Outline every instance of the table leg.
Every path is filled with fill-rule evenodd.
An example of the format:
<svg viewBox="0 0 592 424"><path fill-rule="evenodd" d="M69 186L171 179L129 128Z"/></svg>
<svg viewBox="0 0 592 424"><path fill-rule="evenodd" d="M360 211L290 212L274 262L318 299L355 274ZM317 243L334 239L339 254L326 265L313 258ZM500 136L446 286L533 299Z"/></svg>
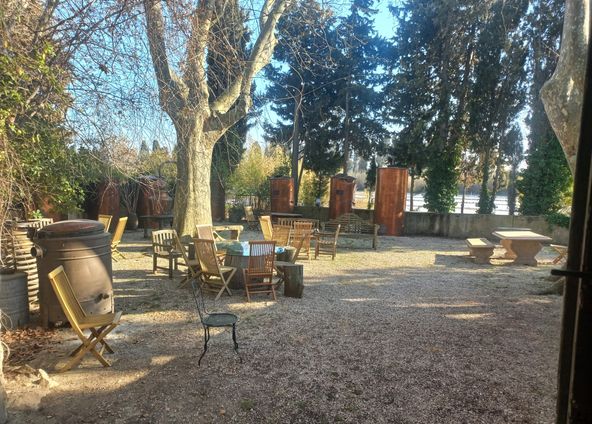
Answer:
<svg viewBox="0 0 592 424"><path fill-rule="evenodd" d="M507 239L503 239L501 240L501 244L505 249L506 251L504 255L504 258L509 259L515 259L517 255L516 254L512 248L512 240Z"/></svg>
<svg viewBox="0 0 592 424"><path fill-rule="evenodd" d="M537 261L535 257L540 251L542 249L542 245L539 241L523 240L513 240L512 245L512 249L516 256L513 262L515 264L522 265L526 265L537 266Z"/></svg>

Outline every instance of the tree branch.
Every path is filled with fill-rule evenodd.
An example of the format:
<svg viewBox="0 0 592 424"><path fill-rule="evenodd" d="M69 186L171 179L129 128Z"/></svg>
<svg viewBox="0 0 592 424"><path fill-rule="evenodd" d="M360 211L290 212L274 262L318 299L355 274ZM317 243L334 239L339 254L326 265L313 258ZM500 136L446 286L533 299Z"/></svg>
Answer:
<svg viewBox="0 0 592 424"><path fill-rule="evenodd" d="M205 67L206 51L215 8L216 0L202 0L197 8L192 15L191 20L191 33L188 41L187 52L187 70L184 75L184 80L189 88L189 100L192 106L204 106L208 98L208 92L207 75Z"/></svg>
<svg viewBox="0 0 592 424"><path fill-rule="evenodd" d="M260 20L263 23L260 34L255 43L251 52L247 65L241 75L236 78L226 91L219 96L210 105L210 109L212 113L213 126L232 124L236 122L236 114L246 107L250 107L251 101L251 93L252 81L255 76L264 66L268 64L272 56L277 40L274 33L277 22L292 0L266 0L265 4L262 10ZM235 107L232 106L237 103Z"/></svg>
<svg viewBox="0 0 592 424"><path fill-rule="evenodd" d="M153 64L159 89L159 97L161 106L166 113L174 120L185 101L183 94L186 90L186 88L181 80L177 77L169 66L166 49L165 38L165 28L162 8L160 0L144 0L144 6L146 18L148 40Z"/></svg>

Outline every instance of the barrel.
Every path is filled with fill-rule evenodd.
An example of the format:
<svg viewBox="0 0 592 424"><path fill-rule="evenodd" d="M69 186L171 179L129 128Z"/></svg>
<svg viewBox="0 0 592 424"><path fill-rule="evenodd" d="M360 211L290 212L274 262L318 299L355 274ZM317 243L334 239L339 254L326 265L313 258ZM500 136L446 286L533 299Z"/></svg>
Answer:
<svg viewBox="0 0 592 424"><path fill-rule="evenodd" d="M13 254L15 267L18 271L26 272L27 276L28 298L30 303L37 303L38 299L38 290L39 282L36 259L30 253L34 243L31 239L34 233L34 229L40 229L54 221L51 219L41 219L37 220L14 223L11 227L10 248Z"/></svg>
<svg viewBox="0 0 592 424"><path fill-rule="evenodd" d="M44 327L66 321L66 317L63 312L49 280L48 273L59 266L63 266L71 284L75 295L84 310L88 315L109 313L113 311L112 264L110 242L110 235L104 231L104 225L97 221L82 219L59 222L49 225L38 231L34 239L36 245L32 252L36 255L39 274L39 300L41 323Z"/></svg>
<svg viewBox="0 0 592 424"><path fill-rule="evenodd" d="M0 309L9 319L2 320L6 327L12 329L26 325L29 321L29 308L27 284L27 274L23 272L16 272L9 274L0 274Z"/></svg>

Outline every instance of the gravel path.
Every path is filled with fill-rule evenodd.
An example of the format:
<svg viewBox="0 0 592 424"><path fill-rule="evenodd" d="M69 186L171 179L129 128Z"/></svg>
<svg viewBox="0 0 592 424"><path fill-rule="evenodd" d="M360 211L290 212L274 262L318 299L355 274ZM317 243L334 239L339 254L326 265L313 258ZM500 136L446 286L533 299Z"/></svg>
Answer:
<svg viewBox="0 0 592 424"><path fill-rule="evenodd" d="M178 422L301 423L552 423L554 416L561 297L538 294L551 284L547 281L552 253L546 250L538 257L546 263L536 268L510 265L504 260L494 260L494 265L474 265L467 257L463 240L417 237L380 238L378 251L369 250L369 241L356 241L353 247L344 239L334 262L328 257L304 263L305 287L303 299L279 297L276 303L261 295L248 305L240 292L214 303L209 296L209 306L239 314L238 337L243 363L234 355L229 332L214 332L209 351L198 369L197 360L201 352L202 330L197 321L189 289L177 287L180 274L172 282L164 274L152 275L148 244L141 232L125 234L122 251L128 258L113 265L116 308L125 312L121 325L111 337L114 366L104 370L90 355L80 367L64 374L51 373L53 387L39 387L29 376L7 373L13 423L173 423ZM30 364L50 371L76 341L69 330L59 330L54 344ZM260 238L257 233L244 232L241 240Z"/></svg>

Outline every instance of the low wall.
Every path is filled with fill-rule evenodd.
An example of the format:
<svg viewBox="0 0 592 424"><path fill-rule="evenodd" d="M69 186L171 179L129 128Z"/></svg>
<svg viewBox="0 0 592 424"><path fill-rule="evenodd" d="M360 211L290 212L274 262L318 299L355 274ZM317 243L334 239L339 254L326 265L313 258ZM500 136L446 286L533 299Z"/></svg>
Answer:
<svg viewBox="0 0 592 424"><path fill-rule="evenodd" d="M528 228L537 233L547 235L553 239L553 243L562 244L567 244L569 235L568 229L549 224L543 216L522 216L467 214L444 214L420 212L406 212L404 216L404 223L403 236L410 236L420 235L453 238L483 237L493 239L492 232L501 227L519 227ZM328 221L329 211L326 207L311 207L299 206L295 208L295 213L300 213L305 217L318 220L324 222ZM354 209L353 212L365 220L373 221L373 210L361 209Z"/></svg>
<svg viewBox="0 0 592 424"><path fill-rule="evenodd" d="M455 238L480 237L492 238L492 232L499 227L521 227L528 228L537 233L546 235L552 238L554 243L561 244L567 244L569 235L568 229L549 224L543 216L522 216L467 214L447 214L412 212L405 212L404 236L411 236L415 235L436 236Z"/></svg>

